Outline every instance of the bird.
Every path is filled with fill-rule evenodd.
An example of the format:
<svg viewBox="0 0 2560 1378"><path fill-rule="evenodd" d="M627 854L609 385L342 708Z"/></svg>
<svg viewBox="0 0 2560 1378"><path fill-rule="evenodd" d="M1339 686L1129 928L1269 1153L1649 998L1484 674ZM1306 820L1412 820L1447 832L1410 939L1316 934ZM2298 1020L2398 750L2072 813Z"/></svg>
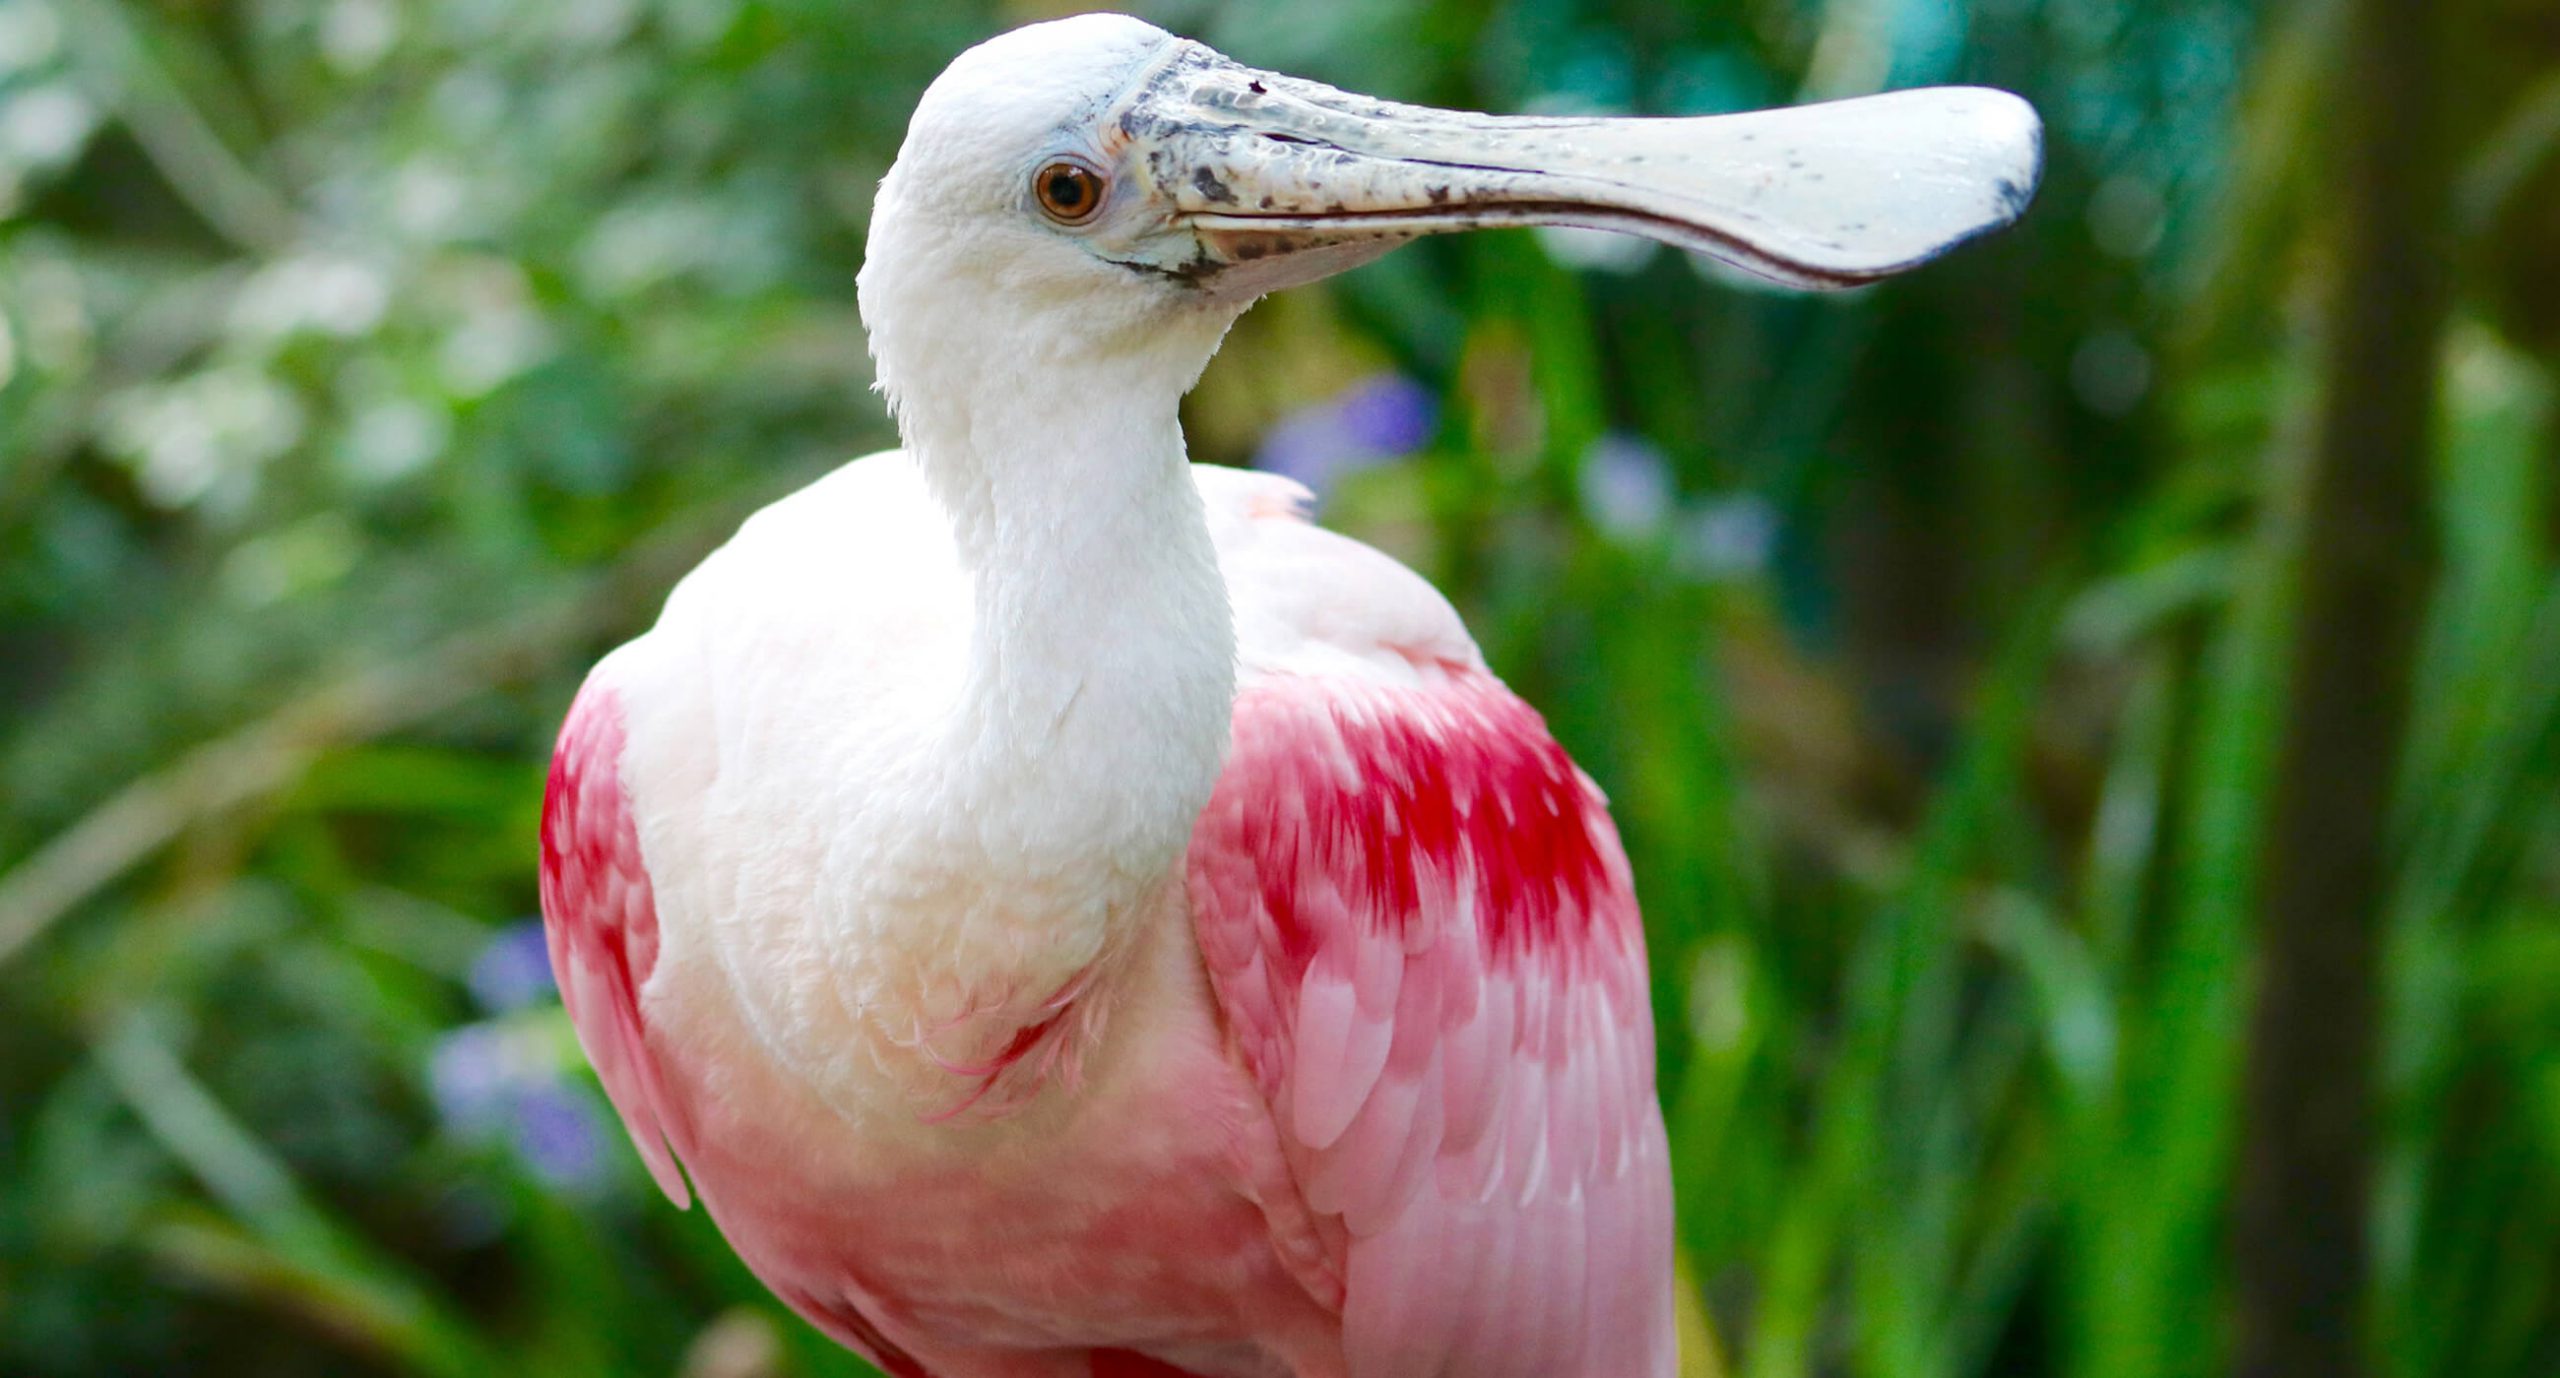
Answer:
<svg viewBox="0 0 2560 1378"><path fill-rule="evenodd" d="M2026 102L1993 89L1943 88L1726 117L1500 117L1398 104L1255 68L1131 17L1086 14L1011 30L961 54L925 91L877 196L856 288L877 383L902 440L764 508L671 591L654 626L597 663L565 713L544 796L540 886L550 954L571 1023L650 1175L679 1208L698 1198L748 1268L790 1308L894 1378L1656 1378L1675 1373L1673 1206L1642 925L1626 857L1599 790L1487 663L1446 598L1394 559L1310 521L1311 494L1284 477L1189 463L1177 409L1235 319L1260 296L1345 271L1419 235L1490 226L1555 225L1647 235L1799 287L1849 287L1910 268L2019 217L2040 172L2040 127Z"/></svg>

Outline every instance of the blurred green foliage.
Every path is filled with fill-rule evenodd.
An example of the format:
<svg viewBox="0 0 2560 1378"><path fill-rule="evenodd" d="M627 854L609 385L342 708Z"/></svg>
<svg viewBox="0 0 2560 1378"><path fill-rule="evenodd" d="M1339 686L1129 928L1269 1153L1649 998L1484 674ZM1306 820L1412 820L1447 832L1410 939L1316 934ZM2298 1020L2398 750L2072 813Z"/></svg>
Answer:
<svg viewBox="0 0 2560 1378"><path fill-rule="evenodd" d="M766 1300L704 1220L655 1198L522 965L546 738L579 678L744 511L887 439L851 298L870 198L916 94L953 52L1041 7L797 0L0 0L0 1216L0 1372L824 1375L865 1371ZM1431 243L1249 315L1189 405L1198 458L1242 463L1352 386L1393 371L1440 400L1418 453L1338 464L1326 516L1430 574L1615 801L1648 907L1688 1267L1735 1373L2160 1378L2219 1370L2229 1332L2228 1220L2258 848L2281 702L2305 421L2332 225L2312 152L2336 102L2334 0L1337 0L1235 7L1169 0L1147 12L1245 59L1396 97L1483 108L1700 112L1960 79L2024 91L2052 126L2047 190L2022 229L1889 287L1824 299L1769 293L1668 252L1514 233ZM2560 1372L2560 521L2551 490L2560 316L2560 16L2543 0L2442 4L2456 88L2443 133L2458 290L2432 475L2443 568L2414 665L2416 706L2395 815L2371 1347L2393 1378Z"/></svg>

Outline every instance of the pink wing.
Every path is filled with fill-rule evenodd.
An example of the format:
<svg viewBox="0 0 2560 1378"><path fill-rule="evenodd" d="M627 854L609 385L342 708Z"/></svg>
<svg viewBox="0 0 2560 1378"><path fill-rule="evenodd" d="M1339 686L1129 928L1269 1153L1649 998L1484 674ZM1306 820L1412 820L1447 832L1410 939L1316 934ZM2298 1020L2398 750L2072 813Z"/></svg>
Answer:
<svg viewBox="0 0 2560 1378"><path fill-rule="evenodd" d="M668 1136L674 1124L668 1094L644 1036L638 993L657 962L658 927L652 891L619 771L625 736L621 709L612 691L591 681L574 701L555 747L542 820L541 900L552 967L581 1044L657 1184L680 1209L691 1199Z"/></svg>
<svg viewBox="0 0 2560 1378"><path fill-rule="evenodd" d="M1232 754L1191 846L1188 875L1199 939L1232 1039L1271 1107L1304 1197L1345 1233L1345 1348L1352 1377L1667 1378L1673 1371L1671 1204L1641 928L1623 855L1601 799L1526 705L1482 670L1445 666L1416 685L1273 674L1248 683L1235 708Z"/></svg>
<svg viewBox="0 0 2560 1378"><path fill-rule="evenodd" d="M658 918L621 770L625 736L622 707L612 689L591 679L573 703L555 747L542 820L541 899L552 966L581 1044L657 1184L680 1209L689 1206L690 1196L675 1151L690 1133L647 1042L638 996L658 961ZM771 1278L779 1296L814 1324L895 1378L930 1378L921 1365L895 1345L848 1299Z"/></svg>

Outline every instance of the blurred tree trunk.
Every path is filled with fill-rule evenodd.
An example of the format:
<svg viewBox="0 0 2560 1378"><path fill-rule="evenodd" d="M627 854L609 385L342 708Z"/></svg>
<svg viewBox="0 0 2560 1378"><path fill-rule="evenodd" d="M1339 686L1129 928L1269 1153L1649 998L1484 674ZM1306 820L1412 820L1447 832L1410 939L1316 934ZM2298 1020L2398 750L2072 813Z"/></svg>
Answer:
<svg viewBox="0 0 2560 1378"><path fill-rule="evenodd" d="M2389 889L2385 825L2403 739L2413 644L2431 564L2427 471L2444 309L2441 152L2434 140L2438 94L2430 0L2334 0L2346 6L2322 188L2329 198L2336 251L2328 265L2321 403L2311 449L2297 617L2267 852L2258 997L2251 1028L2236 1243L2238 1318L2236 1369L2241 1378L2349 1378L2366 1370L2367 1217L2376 1084L2377 956Z"/></svg>

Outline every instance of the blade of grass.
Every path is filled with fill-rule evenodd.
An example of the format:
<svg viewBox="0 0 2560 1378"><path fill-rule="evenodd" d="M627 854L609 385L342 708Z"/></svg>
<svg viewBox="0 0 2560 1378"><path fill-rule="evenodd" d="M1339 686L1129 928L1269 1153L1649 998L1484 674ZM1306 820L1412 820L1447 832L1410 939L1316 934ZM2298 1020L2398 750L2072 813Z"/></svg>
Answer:
<svg viewBox="0 0 2560 1378"><path fill-rule="evenodd" d="M187 1072L147 1013L133 1012L119 1021L93 1046L97 1065L160 1144L194 1175L230 1218L179 1212L157 1221L145 1241L149 1250L207 1282L235 1286L354 1338L426 1378L472 1378L504 1370L467 1322L443 1308L432 1290L397 1262L334 1220L302 1194L289 1169L265 1149Z"/></svg>

